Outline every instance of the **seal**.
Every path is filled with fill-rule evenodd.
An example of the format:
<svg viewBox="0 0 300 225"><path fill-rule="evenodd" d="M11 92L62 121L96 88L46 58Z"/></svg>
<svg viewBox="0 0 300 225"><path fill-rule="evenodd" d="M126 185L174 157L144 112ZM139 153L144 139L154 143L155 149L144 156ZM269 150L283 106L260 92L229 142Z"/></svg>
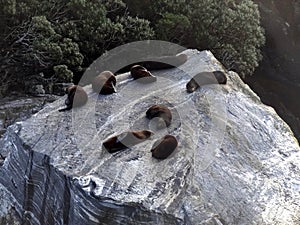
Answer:
<svg viewBox="0 0 300 225"><path fill-rule="evenodd" d="M116 78L114 74L112 72L108 71L103 71L97 76L93 79L92 84L92 88L94 92L99 93L105 95L112 94L117 92L115 88L116 82Z"/></svg>
<svg viewBox="0 0 300 225"><path fill-rule="evenodd" d="M138 131L130 131L124 132L120 134L109 138L105 141L103 142L102 149L106 149L109 153L112 153L132 147L138 144L143 142L148 139L153 135L153 132L152 132L148 130L140 130Z"/></svg>
<svg viewBox="0 0 300 225"><path fill-rule="evenodd" d="M165 127L169 127L171 123L172 117L171 111L165 106L161 105L152 105L146 112L146 117L151 120L152 119L157 117L159 118L157 124L157 129L161 129Z"/></svg>
<svg viewBox="0 0 300 225"><path fill-rule="evenodd" d="M153 145L153 146L151 150L152 153L152 157L159 159L165 159L172 154L175 149L176 149L178 145L178 141L177 140L174 136L170 135L166 135L161 139L157 140Z"/></svg>
<svg viewBox="0 0 300 225"><path fill-rule="evenodd" d="M164 56L158 57L154 57L146 59L143 61L139 61L133 64L128 65L117 71L117 73L124 73L131 69L130 68L136 64L141 65L141 66L146 68L151 71L151 70L155 70L168 69L178 67L183 64L187 61L188 57L186 54L182 53L181 54L175 55Z"/></svg>
<svg viewBox="0 0 300 225"><path fill-rule="evenodd" d="M187 55L182 53L183 54L168 56L163 56L150 59L138 64L142 64L145 67L150 70L157 70L168 69L178 67L186 62L188 58Z"/></svg>
<svg viewBox="0 0 300 225"><path fill-rule="evenodd" d="M191 93L198 89L200 87L204 85L213 84L225 84L227 83L227 79L225 73L221 71L215 71L211 72L202 72L197 74L187 83L186 88L188 93Z"/></svg>
<svg viewBox="0 0 300 225"><path fill-rule="evenodd" d="M65 91L66 95L67 93L67 98L65 101L66 108L61 109L57 110L60 112L70 110L74 107L79 107L87 103L88 98L87 94L81 86L77 85L72 85L68 87L67 87Z"/></svg>
<svg viewBox="0 0 300 225"><path fill-rule="evenodd" d="M144 67L140 65L135 65L131 67L130 72L133 79L138 81L142 83L151 83L156 81L157 79L156 77L152 75L150 71L149 71Z"/></svg>

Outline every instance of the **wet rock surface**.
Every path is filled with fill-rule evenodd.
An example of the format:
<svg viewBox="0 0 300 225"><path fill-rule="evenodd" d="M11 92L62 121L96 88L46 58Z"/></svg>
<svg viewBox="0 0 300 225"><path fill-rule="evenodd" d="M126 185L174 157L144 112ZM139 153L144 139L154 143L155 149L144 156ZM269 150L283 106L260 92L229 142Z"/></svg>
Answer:
<svg viewBox="0 0 300 225"><path fill-rule="evenodd" d="M98 97L92 90L90 85L85 87L90 99L84 107L61 113L56 111L64 105L64 97L50 104L26 121L17 123L10 127L0 142L1 155L6 155L0 170L0 192L4 197L0 199L0 205L7 206L0 216L0 222L8 220L15 214L14 220L24 224L202 224L300 224L300 157L299 146L290 129L271 107L265 106L251 89L241 81L238 75L232 72L227 73L227 85L207 85L190 94L186 92L186 84L192 76L202 71L224 70L210 52L206 51L187 50L188 61L177 69L154 71L158 82L145 85L132 80L127 73L118 76L117 94ZM151 129L156 133L151 139L124 151L111 154L101 148L103 140L130 129ZM145 116L146 111L152 104L164 104L171 110L173 117L171 126L161 130L155 130L152 123ZM176 137L179 143L177 149L165 160L152 159L150 150L154 142L169 133Z"/></svg>

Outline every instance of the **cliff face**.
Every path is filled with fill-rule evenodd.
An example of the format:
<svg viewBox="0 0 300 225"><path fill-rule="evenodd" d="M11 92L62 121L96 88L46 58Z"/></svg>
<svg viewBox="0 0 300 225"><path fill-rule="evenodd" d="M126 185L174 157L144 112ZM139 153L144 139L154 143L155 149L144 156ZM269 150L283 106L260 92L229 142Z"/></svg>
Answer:
<svg viewBox="0 0 300 225"><path fill-rule="evenodd" d="M57 110L63 106L64 98L50 104L31 118L10 127L0 143L0 152L3 158L0 165L0 223L5 224L10 222L28 224L207 224L300 224L300 157L299 146L290 129L271 108L262 104L257 96L242 82L237 74L229 71L227 85L208 85L191 94L186 93L185 86L190 78L188 74L193 75L202 71L222 70L221 66L209 51L186 50L189 60L178 69L165 70L153 72L158 78L158 82L146 85L138 83L129 79L128 74L118 76L118 94L97 97L89 85L85 87L90 99L86 106L61 114ZM145 117L145 111L153 104L166 104L173 113L172 125L166 130L156 131L152 139L122 152L111 154L101 149L102 142L109 137L130 129L150 129L154 126ZM152 158L150 151L154 141L168 133L176 136L179 142L177 150L168 158L162 161Z"/></svg>

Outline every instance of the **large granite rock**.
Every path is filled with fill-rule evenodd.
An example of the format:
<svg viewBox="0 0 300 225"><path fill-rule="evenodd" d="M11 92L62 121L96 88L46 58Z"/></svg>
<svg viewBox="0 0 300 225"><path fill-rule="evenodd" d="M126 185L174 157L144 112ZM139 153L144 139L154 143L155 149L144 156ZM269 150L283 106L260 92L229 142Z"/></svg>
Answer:
<svg viewBox="0 0 300 225"><path fill-rule="evenodd" d="M291 224L300 224L300 157L299 146L290 129L271 108L262 104L257 96L242 82L237 74L228 71L228 85L208 85L191 94L186 93L185 86L190 77L201 71L222 70L222 67L209 51L186 50L190 60L178 69L153 72L159 78L155 84L141 84L129 79L129 73L118 76L118 94L97 97L92 91L90 86L84 87L90 96L87 105L69 112L60 113L56 111L63 106L64 98L50 104L27 121L17 123L9 128L1 142L1 155L5 158L0 169L0 222L13 221L24 224L168 224ZM111 154L101 149L102 142L112 135L131 129L152 129L154 125L145 118L145 113L148 107L156 103L165 104L169 106L173 114L173 124L167 129L156 131L152 139L122 152ZM180 143L177 149L168 159L160 161L151 157L150 150L154 141L167 133L175 135Z"/></svg>

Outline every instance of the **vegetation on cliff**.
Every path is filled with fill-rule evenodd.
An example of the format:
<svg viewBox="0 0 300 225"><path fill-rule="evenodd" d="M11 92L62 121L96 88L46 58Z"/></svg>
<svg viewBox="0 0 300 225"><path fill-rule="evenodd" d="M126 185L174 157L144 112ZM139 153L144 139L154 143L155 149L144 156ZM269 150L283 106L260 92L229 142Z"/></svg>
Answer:
<svg viewBox="0 0 300 225"><path fill-rule="evenodd" d="M154 33L148 21L130 16L124 3L119 0L108 1L102 0L72 0L68 1L58 0L49 1L43 0L39 1L35 0L4 0L0 9L4 19L1 25L2 36L0 40L1 53L0 64L1 62L2 92L13 85L18 83L27 77L36 76L52 82L71 82L73 76L80 76L83 72L83 68L88 65L107 50L132 41L148 39L154 37Z"/></svg>
<svg viewBox="0 0 300 225"><path fill-rule="evenodd" d="M250 0L245 0L241 1L233 0L219 1L221 0L181 0L175 1L169 0L147 1L131 0L124 0L133 14L134 12L138 16L143 17L151 21L151 26L154 28L157 38L178 43L191 48L204 49L210 49L214 54L224 65L228 69L236 71L241 75L251 75L261 59L260 47L264 44L265 39L263 30L260 25L260 18L258 6Z"/></svg>
<svg viewBox="0 0 300 225"><path fill-rule="evenodd" d="M0 95L5 93L11 86L17 86L25 80L33 80L44 83L70 82L79 78L90 63L106 51L123 44L138 40L157 39L174 42L187 47L202 49L210 49L227 69L235 70L242 75L250 75L258 65L259 60L261 59L260 48L264 41L264 36L259 20L259 13L256 5L249 0L239 1L230 0L224 1L215 0L211 1L205 0L176 1L166 0L151 1L147 0L114 0L110 1L100 0L72 0L68 1L58 0L47 1L27 0L3 0L0 9L0 14L2 18L0 26L0 73L2 80L0 87Z"/></svg>

